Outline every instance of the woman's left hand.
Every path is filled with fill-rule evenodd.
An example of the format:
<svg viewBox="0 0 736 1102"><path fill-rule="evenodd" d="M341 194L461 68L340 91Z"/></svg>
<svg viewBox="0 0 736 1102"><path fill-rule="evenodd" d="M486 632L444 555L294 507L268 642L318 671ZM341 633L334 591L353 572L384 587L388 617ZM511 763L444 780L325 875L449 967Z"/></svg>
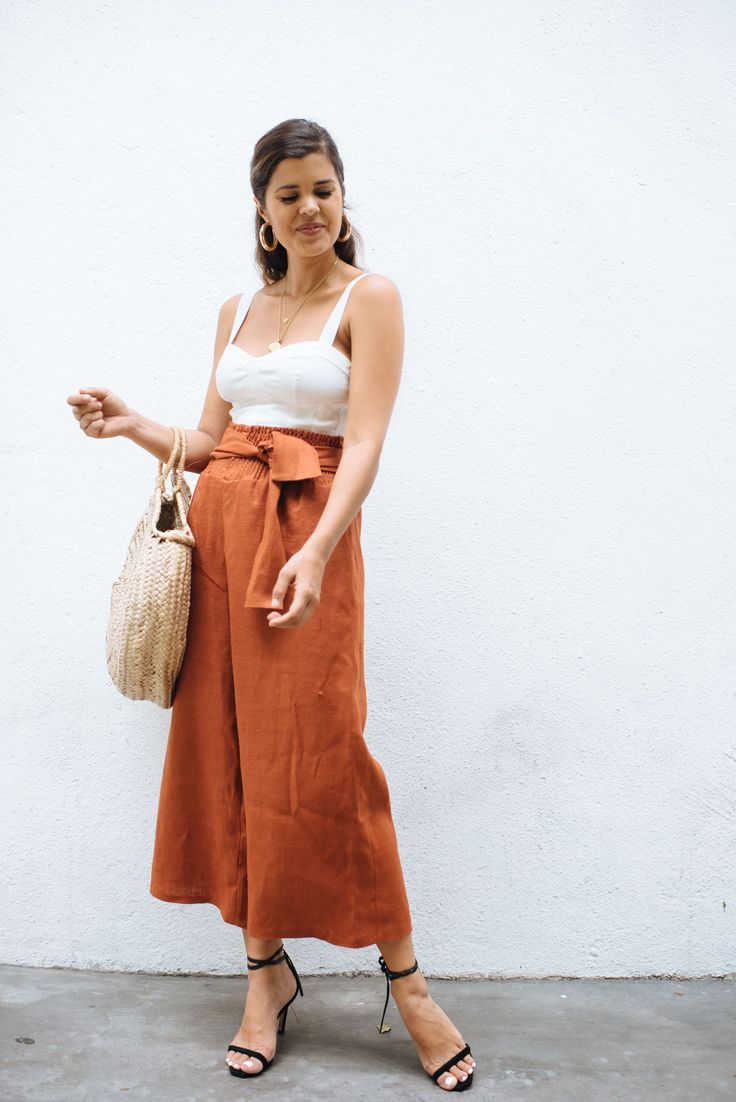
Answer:
<svg viewBox="0 0 736 1102"><path fill-rule="evenodd" d="M322 555L307 547L303 547L291 557L280 570L272 595L275 605L283 604L288 588L294 587L290 608L284 613L275 610L268 613L267 619L270 627L294 628L303 626L310 620L320 600L321 587L326 561Z"/></svg>

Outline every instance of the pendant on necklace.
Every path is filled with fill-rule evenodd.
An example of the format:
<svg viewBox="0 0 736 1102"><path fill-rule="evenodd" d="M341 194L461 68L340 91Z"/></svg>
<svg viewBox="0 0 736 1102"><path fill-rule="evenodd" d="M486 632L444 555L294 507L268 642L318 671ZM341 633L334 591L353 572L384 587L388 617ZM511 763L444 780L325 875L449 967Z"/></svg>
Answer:
<svg viewBox="0 0 736 1102"><path fill-rule="evenodd" d="M271 352L274 352L282 347L279 340L269 343L269 348Z"/></svg>

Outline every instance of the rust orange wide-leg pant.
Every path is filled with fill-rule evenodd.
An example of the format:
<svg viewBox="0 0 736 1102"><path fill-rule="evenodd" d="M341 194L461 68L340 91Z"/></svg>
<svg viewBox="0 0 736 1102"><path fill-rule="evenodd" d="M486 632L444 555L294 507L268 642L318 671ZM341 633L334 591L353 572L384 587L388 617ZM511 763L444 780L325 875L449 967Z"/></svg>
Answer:
<svg viewBox="0 0 736 1102"><path fill-rule="evenodd" d="M336 546L325 567L319 604L306 626L290 629L270 628L266 619L279 569L313 532L326 502L341 453L342 438L301 429L231 424L196 484L188 515L194 537L190 615L184 660L175 685L157 817L150 888L152 896L173 903L214 903L225 921L246 929L253 937L317 938L348 948L406 936L412 926L385 774L363 738L367 709L364 675L364 573L358 513Z"/></svg>

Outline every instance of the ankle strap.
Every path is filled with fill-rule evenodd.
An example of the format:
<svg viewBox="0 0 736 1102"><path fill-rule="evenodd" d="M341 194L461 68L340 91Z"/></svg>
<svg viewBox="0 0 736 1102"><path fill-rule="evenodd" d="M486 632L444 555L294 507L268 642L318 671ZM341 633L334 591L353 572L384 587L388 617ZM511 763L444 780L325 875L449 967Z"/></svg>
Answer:
<svg viewBox="0 0 736 1102"><path fill-rule="evenodd" d="M401 971L393 971L388 968L385 958L381 955L379 958L379 964L386 977L386 995L381 1022L377 1028L380 1033L385 1033L391 1031L391 1026L384 1026L384 1020L390 993L390 981L412 974L418 969L418 962L416 958L413 966Z"/></svg>
<svg viewBox="0 0 736 1102"><path fill-rule="evenodd" d="M268 965L280 963L286 956L278 957L278 954L285 953L283 944L272 954L267 958L259 959L247 955L247 969L252 970Z"/></svg>

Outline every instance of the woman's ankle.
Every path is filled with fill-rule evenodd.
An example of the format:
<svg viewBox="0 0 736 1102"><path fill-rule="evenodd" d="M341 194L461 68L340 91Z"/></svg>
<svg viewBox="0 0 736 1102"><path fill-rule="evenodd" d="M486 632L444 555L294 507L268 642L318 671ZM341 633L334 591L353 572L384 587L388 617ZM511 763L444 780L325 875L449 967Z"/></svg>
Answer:
<svg viewBox="0 0 736 1102"><path fill-rule="evenodd" d="M244 940L247 956L254 960L262 961L277 955L277 951L282 947L283 943L282 938L276 938L262 939L251 937L244 932Z"/></svg>
<svg viewBox="0 0 736 1102"><path fill-rule="evenodd" d="M391 992L397 1004L403 1001L412 999L425 998L429 997L429 990L426 979L418 969L416 972L391 982Z"/></svg>

